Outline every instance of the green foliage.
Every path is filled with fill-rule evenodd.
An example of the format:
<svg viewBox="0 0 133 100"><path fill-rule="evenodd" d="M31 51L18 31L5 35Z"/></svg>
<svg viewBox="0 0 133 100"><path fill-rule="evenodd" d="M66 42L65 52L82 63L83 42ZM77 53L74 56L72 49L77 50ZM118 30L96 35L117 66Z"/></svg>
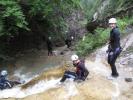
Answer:
<svg viewBox="0 0 133 100"><path fill-rule="evenodd" d="M125 17L121 19L119 17L118 19L118 23L117 21L118 26L122 33L125 33L125 29L128 25L132 25L133 23L133 17Z"/></svg>
<svg viewBox="0 0 133 100"><path fill-rule="evenodd" d="M39 13L43 14L44 17L51 16L51 14L53 14L58 11L58 13L68 13L68 12L73 10L73 8L79 7L80 0L28 0L28 2L31 7L30 13L33 15L35 15Z"/></svg>
<svg viewBox="0 0 133 100"><path fill-rule="evenodd" d="M64 33L67 29L68 31L68 26L66 20L65 21L66 16L69 16L72 12L73 14L74 10L80 8L80 0L28 0L28 2L30 6L30 8L31 8L29 12L31 16L33 16L38 15L38 14L42 16L42 20L44 19L48 21L49 25L50 25L47 33L55 37L55 38L64 35Z"/></svg>
<svg viewBox="0 0 133 100"><path fill-rule="evenodd" d="M108 29L98 28L94 31L96 31L96 34L92 35L94 34L87 34L87 35L84 41L82 40L80 40L76 46L76 50L79 55L83 55L87 54L91 52L97 48L101 46L106 43L108 39L107 39L109 36L109 30Z"/></svg>
<svg viewBox="0 0 133 100"><path fill-rule="evenodd" d="M27 4L30 8L29 13L31 17L31 18L37 15L41 15L42 20L43 19L47 19L50 24L56 32L53 33L58 33L60 32L55 30L59 30L58 29L61 31L62 29L64 32L66 25L66 24L63 18L61 18L67 14L70 14L75 8L79 8L79 6L80 0L46 0L27 0ZM29 30L27 27L28 24L25 19L25 15L24 15L20 5L19 4L20 1L18 0L1 0L0 3L1 6L0 7L1 8L4 10L0 11L1 16L0 21L0 36L5 35L7 35L18 34L18 30L20 29L24 29Z"/></svg>
<svg viewBox="0 0 133 100"><path fill-rule="evenodd" d="M1 26L0 32L0 36L5 35L7 35L16 34L19 29L19 28L28 29L27 26L28 23L26 22L25 17L21 9L21 8L18 3L17 0L1 0L0 3L2 11L0 11L1 16L0 21L0 28Z"/></svg>
<svg viewBox="0 0 133 100"><path fill-rule="evenodd" d="M133 0L109 0L109 4L106 6L104 10L101 14L102 17L105 18L108 16L120 11L120 10L124 10L124 9L132 6L133 4Z"/></svg>
<svg viewBox="0 0 133 100"><path fill-rule="evenodd" d="M89 21L91 20L94 14L97 10L97 8L101 5L102 1L103 0L94 0L96 1L92 0L81 0L81 5L84 12L86 16Z"/></svg>
<svg viewBox="0 0 133 100"><path fill-rule="evenodd" d="M52 5L48 3L50 2L46 0L28 0L29 6L30 4L30 10L31 8L30 13L32 16L33 16L40 13L43 14L45 15L43 16L47 16L52 10L53 12Z"/></svg>

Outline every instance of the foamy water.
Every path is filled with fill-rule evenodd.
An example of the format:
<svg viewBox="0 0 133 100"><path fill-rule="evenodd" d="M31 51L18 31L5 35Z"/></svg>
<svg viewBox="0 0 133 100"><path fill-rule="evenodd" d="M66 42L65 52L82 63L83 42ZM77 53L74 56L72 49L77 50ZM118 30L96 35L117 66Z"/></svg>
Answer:
<svg viewBox="0 0 133 100"><path fill-rule="evenodd" d="M29 95L40 93L45 91L51 88L57 87L57 83L61 80L59 79L53 79L49 80L42 80L38 82L38 83L31 87L26 88L28 89L22 90L21 91L21 86L17 86L11 89L7 89L2 91L0 91L0 98L7 98L11 97L16 98L23 98ZM106 59L105 54L107 47L108 46L104 46L104 47L100 49L97 52L96 50L96 54L95 61L94 62L90 62L86 61L86 66L88 66L90 71L91 73L91 71L96 72L96 73L106 77L107 76L110 74L110 71L108 67L103 63L102 64L103 59L105 61ZM65 94L64 99L64 100L68 100L68 98L77 94L78 94L79 91L78 91L74 82L70 80L63 85L65 85L65 89L67 92L67 94ZM36 77L38 76L35 76L31 78L31 74L30 72L25 74L26 75L22 75L21 72L23 70L18 70L14 72L14 76L16 76L20 78L21 80L25 80L27 82ZM113 84L116 86L116 91L113 91L116 93L111 95L113 96L111 97L115 98L119 95L118 91L119 91L117 84L118 83ZM113 98L112 100L114 100Z"/></svg>
<svg viewBox="0 0 133 100"><path fill-rule="evenodd" d="M23 98L29 95L30 95L42 92L50 88L56 87L56 85L59 81L61 79L52 79L48 81L46 80L39 81L38 83L31 87L26 88L28 89L22 90L21 89L21 85L16 86L11 89L0 90L0 98L7 98L11 97L16 98ZM21 74L21 73L23 70L24 69L20 69L15 71L13 76L15 76L19 78L20 80L18 81L23 82L25 82L26 83L33 79L37 77L38 75L33 76L30 72L25 74Z"/></svg>
<svg viewBox="0 0 133 100"><path fill-rule="evenodd" d="M48 81L46 79L45 81L43 80L39 82L33 86L28 88L25 90L20 90L22 89L18 86L19 87L15 87L11 89L7 89L0 91L0 98L7 98L11 97L16 98L23 98L29 95L30 95L42 92L50 88L52 88L56 87L58 82L59 82L60 79L52 79Z"/></svg>
<svg viewBox="0 0 133 100"><path fill-rule="evenodd" d="M17 70L14 71L14 75L12 76L18 77L20 82L24 83L23 82L23 81L26 82L27 82L34 78L38 76L39 75L35 75L33 76L31 72L25 73L26 74L21 74L23 71L22 67L21 69Z"/></svg>
<svg viewBox="0 0 133 100"><path fill-rule="evenodd" d="M65 87L68 93L64 98L65 99L66 99L69 100L67 99L71 96L75 96L74 95L78 94L78 91L73 81L73 78L72 81L70 78L68 82L68 83L65 84L66 87Z"/></svg>
<svg viewBox="0 0 133 100"><path fill-rule="evenodd" d="M119 86L117 82L112 82L115 86L116 90L112 92L112 100L120 100L118 98L120 94L120 91Z"/></svg>

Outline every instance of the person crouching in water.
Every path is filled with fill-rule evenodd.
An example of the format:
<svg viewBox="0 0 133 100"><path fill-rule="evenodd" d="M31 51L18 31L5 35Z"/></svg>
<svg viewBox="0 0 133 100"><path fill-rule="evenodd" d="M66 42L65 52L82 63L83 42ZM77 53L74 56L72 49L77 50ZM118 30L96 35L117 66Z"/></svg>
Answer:
<svg viewBox="0 0 133 100"><path fill-rule="evenodd" d="M117 22L115 18L110 18L109 21L109 25L111 29L110 34L110 39L108 49L107 51L108 55L108 63L110 64L112 72L111 76L113 77L111 78L115 78L119 76L119 75L116 68L115 63L117 58L120 54L122 50L120 44L120 33L116 24Z"/></svg>
<svg viewBox="0 0 133 100"><path fill-rule="evenodd" d="M76 67L76 71L75 72L69 71L65 71L65 72L61 80L60 81L60 82L64 82L66 79L70 78L76 80L80 80L85 81L86 77L88 76L89 72L85 67L85 65L83 61L79 60L79 57L77 55L73 55L72 54L71 59L73 62L74 67Z"/></svg>

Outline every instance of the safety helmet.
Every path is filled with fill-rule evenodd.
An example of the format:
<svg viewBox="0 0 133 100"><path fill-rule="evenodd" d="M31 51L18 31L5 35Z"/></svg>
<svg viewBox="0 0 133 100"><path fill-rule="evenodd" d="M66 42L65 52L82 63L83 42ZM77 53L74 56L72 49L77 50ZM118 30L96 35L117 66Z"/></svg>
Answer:
<svg viewBox="0 0 133 100"><path fill-rule="evenodd" d="M51 40L52 39L49 35L48 39Z"/></svg>
<svg viewBox="0 0 133 100"><path fill-rule="evenodd" d="M7 76L8 74L9 73L5 70L2 70L0 74L2 76Z"/></svg>
<svg viewBox="0 0 133 100"><path fill-rule="evenodd" d="M117 23L117 22L116 18L110 18L108 23L110 24L111 23Z"/></svg>
<svg viewBox="0 0 133 100"><path fill-rule="evenodd" d="M71 37L72 41L74 38L72 35Z"/></svg>
<svg viewBox="0 0 133 100"><path fill-rule="evenodd" d="M72 61L78 60L80 58L76 55L72 55L71 58Z"/></svg>

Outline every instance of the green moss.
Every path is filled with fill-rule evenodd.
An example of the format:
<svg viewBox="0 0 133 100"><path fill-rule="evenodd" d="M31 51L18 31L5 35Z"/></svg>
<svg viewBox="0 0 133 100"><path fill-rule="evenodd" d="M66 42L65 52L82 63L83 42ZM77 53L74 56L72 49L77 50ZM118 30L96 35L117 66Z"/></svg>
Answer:
<svg viewBox="0 0 133 100"><path fill-rule="evenodd" d="M107 39L109 35L109 30L108 29L98 28L95 30L96 34L93 34L95 35L89 33L89 35L88 33L84 41L82 40L80 40L76 46L76 48L77 54L81 55L85 55L91 52L97 48L101 46L107 42Z"/></svg>
<svg viewBox="0 0 133 100"><path fill-rule="evenodd" d="M125 17L121 19L120 18L116 19L118 20L118 24L117 22L119 28L121 32L122 33L124 33L122 34L126 33L126 28L128 25L132 25L133 23L133 17L131 17L125 16Z"/></svg>

